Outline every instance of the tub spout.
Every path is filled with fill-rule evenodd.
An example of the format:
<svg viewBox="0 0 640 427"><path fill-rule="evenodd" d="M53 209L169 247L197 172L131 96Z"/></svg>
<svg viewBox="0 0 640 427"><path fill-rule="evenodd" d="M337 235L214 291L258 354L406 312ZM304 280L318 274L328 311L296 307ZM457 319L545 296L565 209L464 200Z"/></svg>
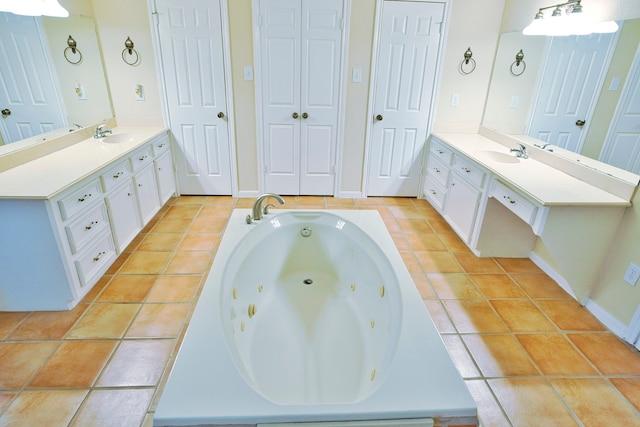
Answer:
<svg viewBox="0 0 640 427"><path fill-rule="evenodd" d="M278 195L273 193L267 193L258 197L254 203L252 211L252 220L261 220L263 215L263 210L262 203L270 197L272 197L277 200L280 205L285 203L284 199ZM264 212L266 214L266 208Z"/></svg>

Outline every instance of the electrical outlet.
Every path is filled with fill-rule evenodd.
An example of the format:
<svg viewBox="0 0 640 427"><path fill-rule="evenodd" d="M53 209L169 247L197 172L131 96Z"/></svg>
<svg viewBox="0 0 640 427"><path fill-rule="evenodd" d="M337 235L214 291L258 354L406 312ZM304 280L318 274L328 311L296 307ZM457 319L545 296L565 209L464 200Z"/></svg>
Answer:
<svg viewBox="0 0 640 427"><path fill-rule="evenodd" d="M640 267L632 263L631 262L625 274L624 279L624 280L632 286L635 286L637 282L640 277Z"/></svg>

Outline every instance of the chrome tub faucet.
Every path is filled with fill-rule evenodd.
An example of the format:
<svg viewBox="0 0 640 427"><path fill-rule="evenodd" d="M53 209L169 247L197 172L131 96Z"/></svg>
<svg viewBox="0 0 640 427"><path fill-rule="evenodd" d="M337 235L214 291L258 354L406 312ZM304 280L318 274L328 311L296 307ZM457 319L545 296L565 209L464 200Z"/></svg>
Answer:
<svg viewBox="0 0 640 427"><path fill-rule="evenodd" d="M268 213L268 206L274 206L273 204L269 204L263 207L263 203L270 197L273 197L281 205L285 203L284 199L278 195L274 193L267 193L258 197L254 203L252 210L252 215L247 215L246 221L249 225L253 221L262 219L263 215Z"/></svg>

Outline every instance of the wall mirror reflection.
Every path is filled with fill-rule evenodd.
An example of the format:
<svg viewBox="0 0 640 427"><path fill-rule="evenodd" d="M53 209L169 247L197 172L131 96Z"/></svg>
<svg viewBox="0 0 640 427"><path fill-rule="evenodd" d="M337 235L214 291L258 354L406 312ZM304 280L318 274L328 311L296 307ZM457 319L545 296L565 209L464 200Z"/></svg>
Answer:
<svg viewBox="0 0 640 427"><path fill-rule="evenodd" d="M10 13L0 13L0 109L3 113L0 119L0 153L12 151L12 143L62 128L70 129L87 126L113 116L107 81L103 67L103 61L93 18L85 16L72 16L61 18L21 16ZM71 34L82 54L82 60L75 64L69 62L64 55Z"/></svg>
<svg viewBox="0 0 640 427"><path fill-rule="evenodd" d="M568 157L575 153L640 175L640 18L624 21L617 33L557 37L527 36L514 32L501 34L482 125L508 134L529 136L550 144L547 149ZM526 56L528 69L522 75L514 76L509 69L515 55L521 48ZM596 168L599 162L593 162Z"/></svg>

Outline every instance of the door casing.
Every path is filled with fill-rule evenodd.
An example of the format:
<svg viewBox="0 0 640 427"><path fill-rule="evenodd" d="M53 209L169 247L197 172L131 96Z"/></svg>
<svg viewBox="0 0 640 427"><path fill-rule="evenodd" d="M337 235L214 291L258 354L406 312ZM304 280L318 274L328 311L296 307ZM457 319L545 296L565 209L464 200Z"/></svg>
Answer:
<svg viewBox="0 0 640 427"><path fill-rule="evenodd" d="M370 82L367 112L368 110L365 138L365 148L363 170L363 176L362 197L367 197L368 181L371 158L371 151L375 111L375 95L377 76L377 63L379 54L380 42L380 33L382 22L382 9L385 1L400 1L415 2L440 3L444 5L444 17L442 25L440 29L441 37L440 46L437 53L437 61L433 93L429 108L429 113L426 130L427 140L428 140L432 130L436 104L439 94L439 90L442 77L441 66L446 48L447 32L451 14L450 0L376 0L376 7L374 29L373 49L370 73ZM425 148L422 160L421 175L418 187L418 194L423 186L424 176L424 168L428 150Z"/></svg>
<svg viewBox="0 0 640 427"><path fill-rule="evenodd" d="M222 44L225 79L226 111L226 116L229 124L228 129L229 157L231 178L231 188L233 197L238 197L237 156L236 145L234 108L232 80L231 81L232 72L231 68L229 18L228 4L229 0L220 0ZM160 41L158 14L155 0L147 0L151 30L154 47L156 71L157 70L163 110L163 120L166 127L170 128L171 124L168 105L168 96L166 86L166 81L162 61L162 55ZM174 141L171 145L173 150ZM206 0L201 1L206 4Z"/></svg>
<svg viewBox="0 0 640 427"><path fill-rule="evenodd" d="M256 138L258 165L258 183L259 193L263 193L265 188L264 177L265 171L264 158L264 135L262 123L264 119L262 111L263 99L262 95L263 85L260 77L262 73L260 45L261 36L260 29L260 0L252 0L252 5L254 57L254 65L255 87ZM333 194L337 195L340 189L344 128L344 116L346 97L346 86L348 66L348 49L351 6L351 0L344 0L343 11L343 31L341 51L341 63L338 108L338 115L335 154L335 174Z"/></svg>

